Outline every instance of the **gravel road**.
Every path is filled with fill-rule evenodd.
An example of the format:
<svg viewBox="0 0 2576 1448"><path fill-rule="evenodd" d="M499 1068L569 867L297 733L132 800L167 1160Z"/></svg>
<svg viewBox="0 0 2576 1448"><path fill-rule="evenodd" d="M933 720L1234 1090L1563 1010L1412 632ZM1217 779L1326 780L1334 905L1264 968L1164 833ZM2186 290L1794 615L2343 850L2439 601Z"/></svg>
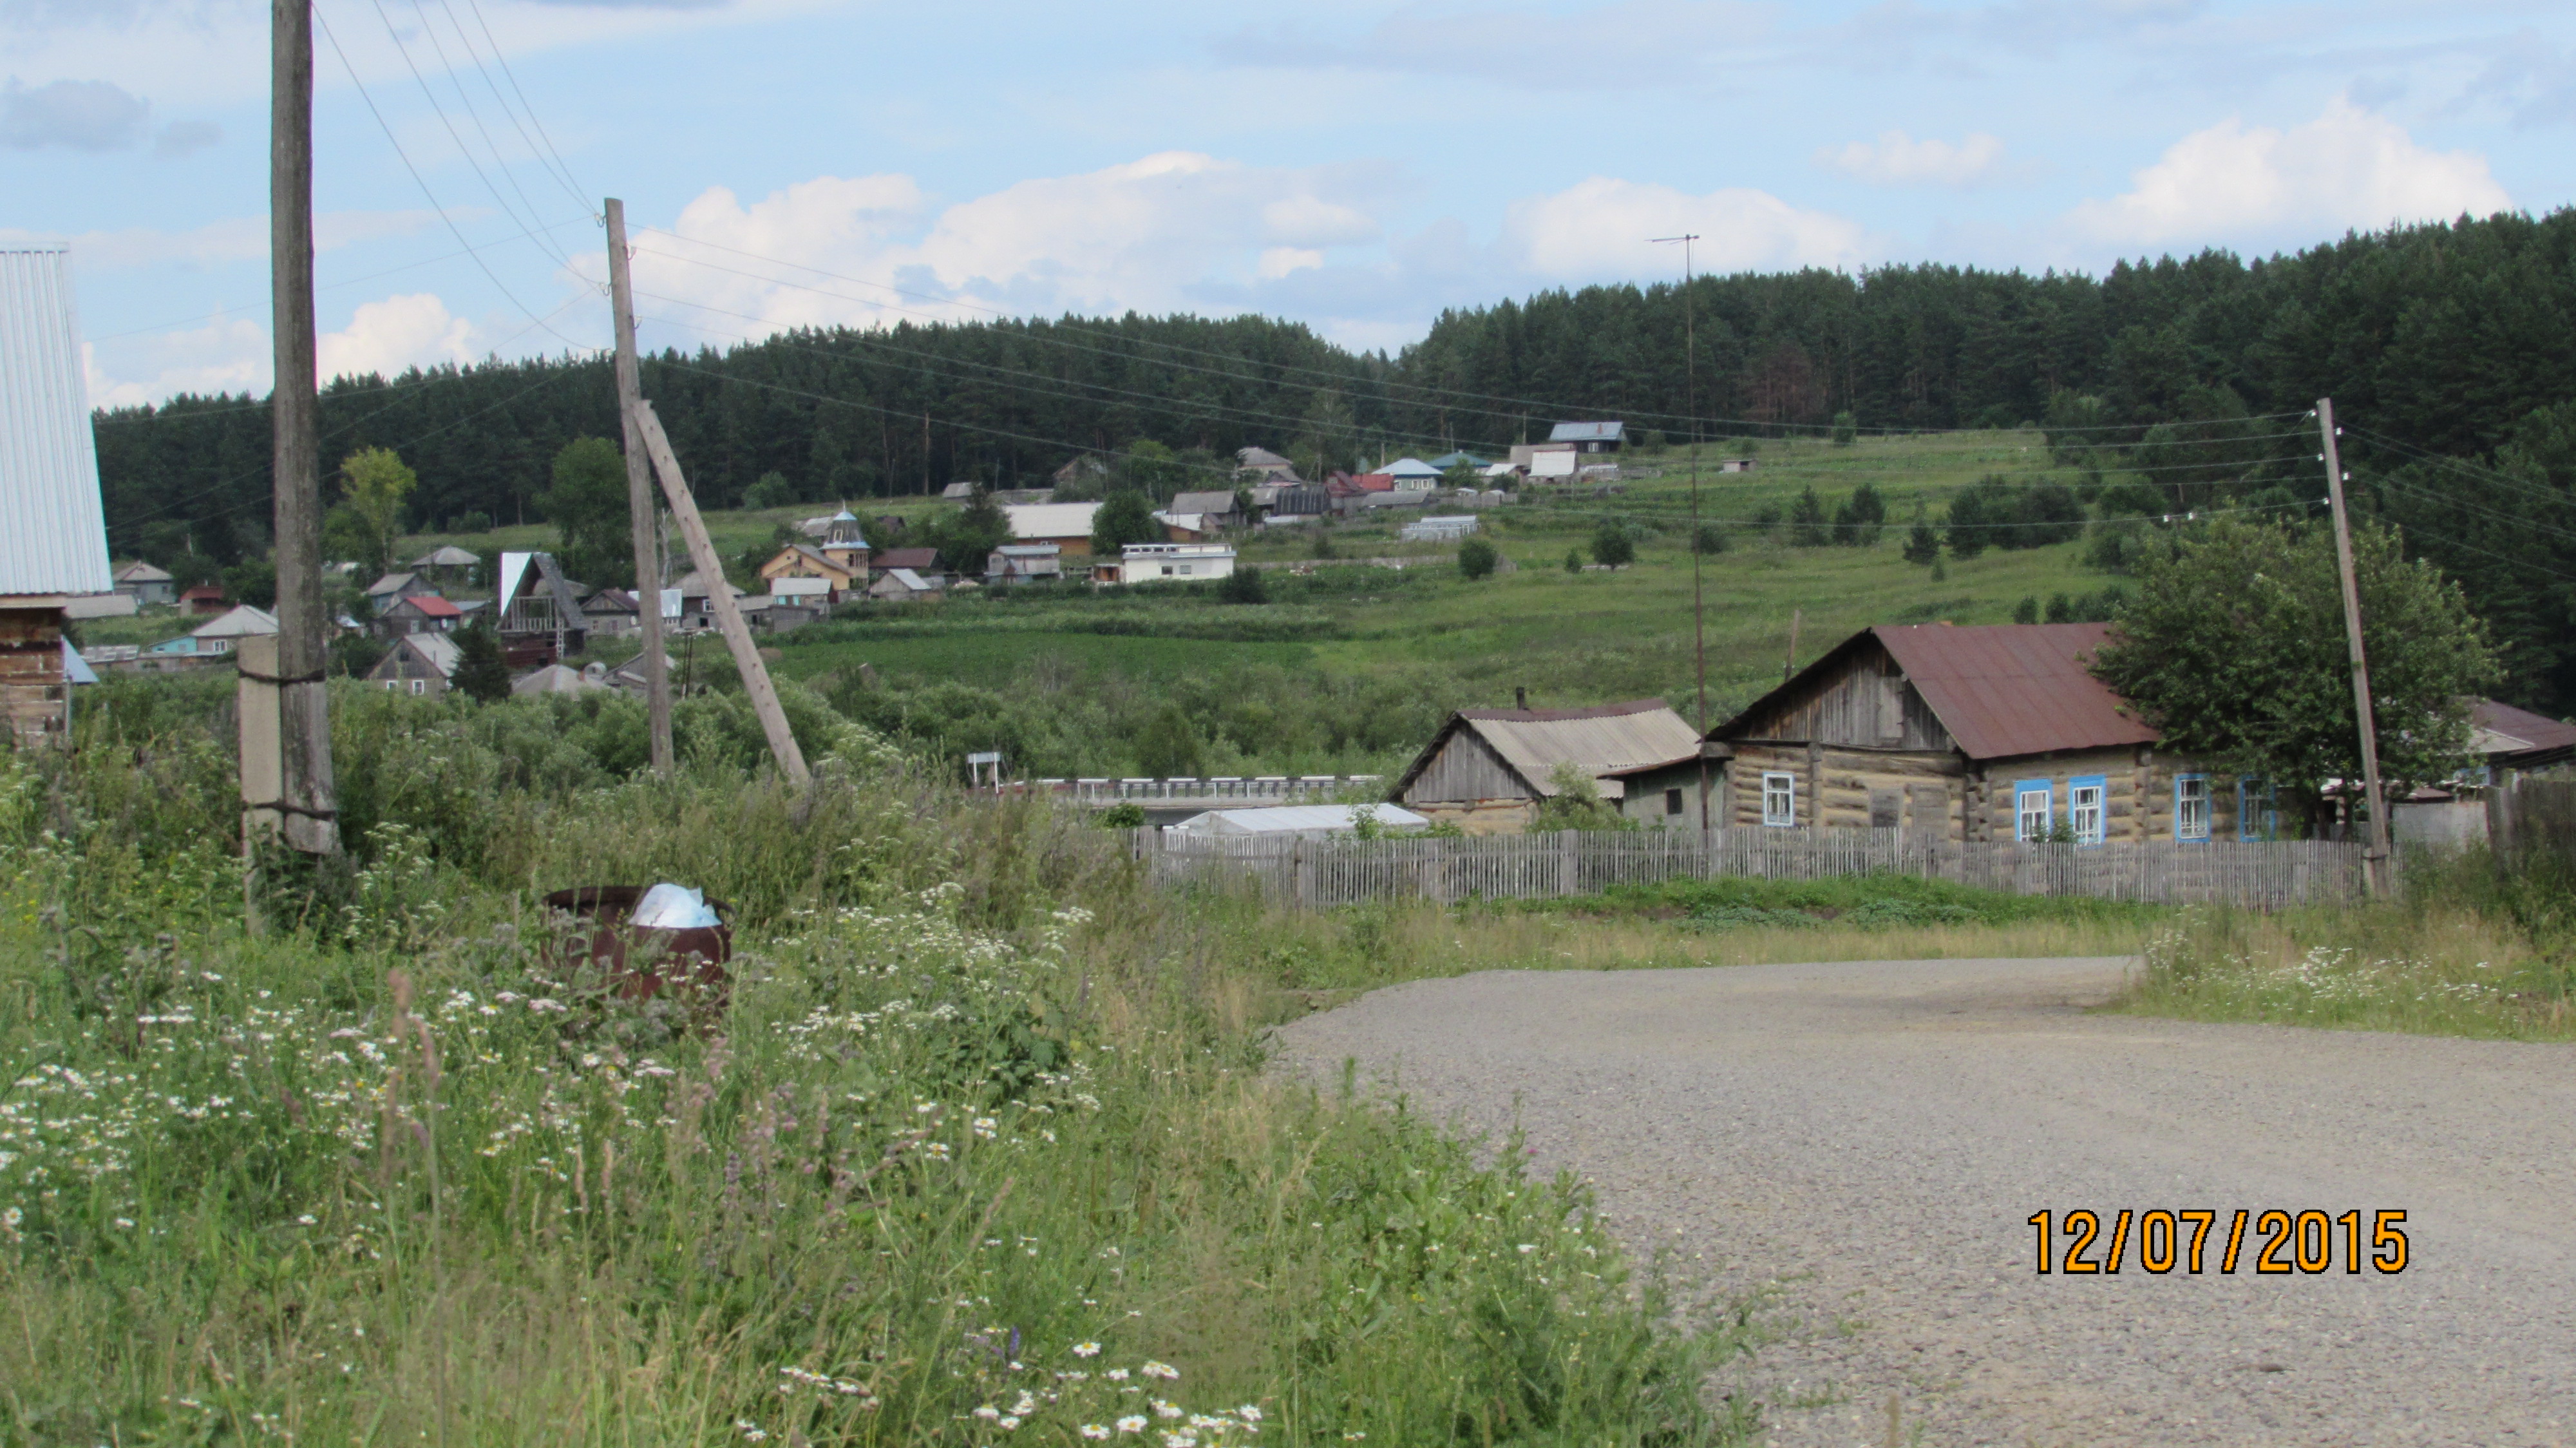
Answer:
<svg viewBox="0 0 2576 1448"><path fill-rule="evenodd" d="M1894 1393L1904 1442L1930 1444L2576 1444L2576 1048L2179 1022L2084 1013L2118 988L2123 960L1881 962L1599 973L1493 973L1393 987L1281 1029L1282 1064L1328 1077L1348 1059L1428 1112L1477 1128L1525 1127L1536 1167L1588 1175L1633 1248L1668 1255L1678 1281L1763 1302L1772 1340L1728 1369L1726 1386L1762 1401L1774 1445L1883 1445ZM2200 1274L2148 1275L2131 1260L2118 1275L2035 1275L2033 1211L2079 1208L2132 1209L2404 1209L2413 1252L2402 1275L2346 1274L2340 1251L2326 1274L2255 1275L2252 1230L2235 1276L2216 1271L2225 1216Z"/></svg>

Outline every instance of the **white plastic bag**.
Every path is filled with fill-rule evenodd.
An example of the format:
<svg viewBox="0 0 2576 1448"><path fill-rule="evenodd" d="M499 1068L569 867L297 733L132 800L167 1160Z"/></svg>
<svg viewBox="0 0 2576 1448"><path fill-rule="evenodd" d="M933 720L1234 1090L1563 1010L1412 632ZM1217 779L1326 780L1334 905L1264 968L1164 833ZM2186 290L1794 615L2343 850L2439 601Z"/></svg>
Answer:
<svg viewBox="0 0 2576 1448"><path fill-rule="evenodd" d="M683 929L715 927L720 923L714 910L705 904L700 890L666 882L657 884L647 891L633 912L628 923L637 928Z"/></svg>

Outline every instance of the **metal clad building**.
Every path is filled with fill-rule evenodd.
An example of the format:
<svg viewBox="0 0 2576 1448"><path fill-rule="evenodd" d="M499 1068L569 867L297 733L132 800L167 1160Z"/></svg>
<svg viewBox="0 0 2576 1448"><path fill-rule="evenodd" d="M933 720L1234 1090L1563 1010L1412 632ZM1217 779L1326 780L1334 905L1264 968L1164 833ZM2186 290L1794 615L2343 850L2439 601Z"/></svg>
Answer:
<svg viewBox="0 0 2576 1448"><path fill-rule="evenodd" d="M112 592L97 462L76 328L68 256L62 251L0 250L0 599Z"/></svg>

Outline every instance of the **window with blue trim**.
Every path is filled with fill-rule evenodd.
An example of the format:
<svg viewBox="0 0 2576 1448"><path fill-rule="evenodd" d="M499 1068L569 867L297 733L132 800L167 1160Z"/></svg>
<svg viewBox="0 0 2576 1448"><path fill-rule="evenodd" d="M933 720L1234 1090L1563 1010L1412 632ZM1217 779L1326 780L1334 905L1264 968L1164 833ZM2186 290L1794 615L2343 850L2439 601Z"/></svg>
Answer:
<svg viewBox="0 0 2576 1448"><path fill-rule="evenodd" d="M2054 802L2052 781L2041 779L2020 781L2014 787L2016 810L2016 840L2025 842L2046 841L2054 829Z"/></svg>
<svg viewBox="0 0 2576 1448"><path fill-rule="evenodd" d="M2243 841L2271 841L2278 839L2278 820L2274 787L2269 780L2239 780L2237 787L2238 838Z"/></svg>
<svg viewBox="0 0 2576 1448"><path fill-rule="evenodd" d="M2210 839L2210 796L2208 778L2203 774L2177 774L2174 780L2174 837L2177 841L2204 842Z"/></svg>
<svg viewBox="0 0 2576 1448"><path fill-rule="evenodd" d="M2073 778L2069 782L2069 823L2077 845L2101 845L2106 838L2107 804L2107 778L2101 776Z"/></svg>

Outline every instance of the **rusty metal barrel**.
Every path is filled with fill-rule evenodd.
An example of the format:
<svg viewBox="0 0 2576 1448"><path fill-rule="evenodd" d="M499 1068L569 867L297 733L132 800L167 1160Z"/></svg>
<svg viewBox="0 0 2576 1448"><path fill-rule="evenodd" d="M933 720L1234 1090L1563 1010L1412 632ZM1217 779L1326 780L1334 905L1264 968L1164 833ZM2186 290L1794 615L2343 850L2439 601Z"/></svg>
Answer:
<svg viewBox="0 0 2576 1448"><path fill-rule="evenodd" d="M718 925L676 929L630 925L628 920L648 890L634 886L586 886L552 892L543 899L548 908L574 917L576 930L560 949L571 958L563 964L601 972L618 995L634 1000L648 1000L668 990L697 997L697 1003L721 1011L729 991L730 976L725 966L732 956L731 906L712 897L704 902L718 915Z"/></svg>

